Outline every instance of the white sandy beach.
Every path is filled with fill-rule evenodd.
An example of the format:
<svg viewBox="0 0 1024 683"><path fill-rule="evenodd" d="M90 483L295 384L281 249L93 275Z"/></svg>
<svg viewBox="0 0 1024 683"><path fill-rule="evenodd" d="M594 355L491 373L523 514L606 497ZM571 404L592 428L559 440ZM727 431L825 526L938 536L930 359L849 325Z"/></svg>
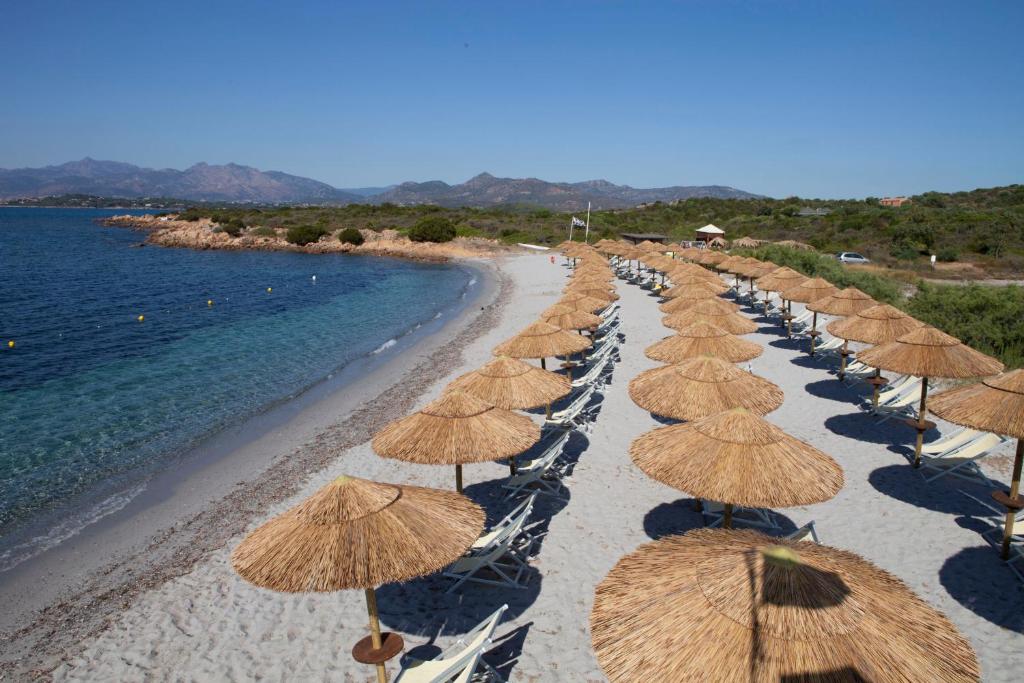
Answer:
<svg viewBox="0 0 1024 683"><path fill-rule="evenodd" d="M436 576L382 589L377 594L384 628L402 633L409 653L430 656L504 603L511 606L488 659L513 681L605 681L591 649L588 622L595 587L621 556L652 538L701 526L701 518L682 494L647 477L629 461L629 442L660 423L630 400L625 388L634 375L657 364L643 356L643 348L671 333L661 325L656 298L634 286L618 282L624 340L612 380L591 431L574 435L569 448L579 459L568 480L569 500L539 502L535 515L547 521L547 533L537 549L528 589L519 591L472 586L446 596L447 583ZM951 620L974 643L986 681L1016 681L1024 653L1024 587L983 540L970 516L978 508L958 491L969 486L948 481L926 484L901 454L914 432L893 420L880 427L855 407L854 393L786 341L775 326L745 337L765 346L765 353L752 362L753 371L784 389L786 402L767 419L834 457L844 468L846 485L835 499L817 506L778 511L797 526L814 519L822 542L856 552L896 575ZM281 681L370 681L374 670L351 660L350 647L368 632L362 592L289 596L255 588L236 576L228 560L239 534L188 572L140 595L79 653L55 670L54 679L71 681L256 680ZM494 346L527 325L559 297L567 271L541 254L504 259L499 266L516 285L498 323L462 350L462 363L420 397L421 404L435 398L448 381L487 362ZM286 509L341 473L390 482L453 488L452 468L418 466L377 458L366 441L341 453L291 497L262 511L249 528ZM488 464L465 467L467 491L496 521L512 506L498 493L505 466Z"/></svg>

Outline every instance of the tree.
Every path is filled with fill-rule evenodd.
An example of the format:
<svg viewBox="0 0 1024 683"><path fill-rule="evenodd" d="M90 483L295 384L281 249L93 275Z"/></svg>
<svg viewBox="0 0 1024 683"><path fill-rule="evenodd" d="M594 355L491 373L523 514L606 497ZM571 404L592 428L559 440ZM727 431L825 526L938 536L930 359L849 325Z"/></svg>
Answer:
<svg viewBox="0 0 1024 683"><path fill-rule="evenodd" d="M415 242L445 242L450 241L456 237L456 230L451 221L446 218L439 216L429 216L419 220L409 231L409 239Z"/></svg>
<svg viewBox="0 0 1024 683"><path fill-rule="evenodd" d="M349 227L342 230L338 233L338 237L341 242L358 246L364 243L364 238L361 232L357 228Z"/></svg>

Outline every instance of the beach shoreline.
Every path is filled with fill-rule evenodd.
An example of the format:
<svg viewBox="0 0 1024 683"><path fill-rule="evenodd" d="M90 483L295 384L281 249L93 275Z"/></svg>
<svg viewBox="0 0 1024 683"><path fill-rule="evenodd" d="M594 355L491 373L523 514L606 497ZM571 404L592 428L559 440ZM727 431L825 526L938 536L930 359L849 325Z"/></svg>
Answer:
<svg viewBox="0 0 1024 683"><path fill-rule="evenodd" d="M152 478L141 493L120 510L106 516L73 537L0 575L0 599L6 608L0 618L0 677L44 676L104 628L140 594L185 573L243 529L267 507L294 494L311 474L324 468L352 446L367 441L383 424L404 414L448 367L458 362L461 349L495 325L515 286L494 260L458 260L458 265L473 269L477 283L453 317L440 320L407 343L368 358L357 368L347 367L296 396L274 405L265 413L216 433Z"/></svg>

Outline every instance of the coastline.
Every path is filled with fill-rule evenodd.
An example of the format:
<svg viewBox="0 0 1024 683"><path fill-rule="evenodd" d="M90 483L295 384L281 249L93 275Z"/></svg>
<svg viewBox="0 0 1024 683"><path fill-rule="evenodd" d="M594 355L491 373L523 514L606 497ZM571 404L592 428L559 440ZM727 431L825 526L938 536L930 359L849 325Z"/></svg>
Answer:
<svg viewBox="0 0 1024 683"><path fill-rule="evenodd" d="M404 414L447 369L459 362L461 349L495 325L514 286L496 263L480 260L460 260L460 264L475 271L478 284L455 317L438 321L440 327L389 353L369 357L358 370L349 366L297 396L273 406L268 412L214 435L148 483L145 491L126 505L65 542L0 575L0 599L7 608L0 617L0 674L44 676L102 630L139 595L187 572L247 526L268 507L295 494L312 474L324 468L349 448L366 441L385 423Z"/></svg>

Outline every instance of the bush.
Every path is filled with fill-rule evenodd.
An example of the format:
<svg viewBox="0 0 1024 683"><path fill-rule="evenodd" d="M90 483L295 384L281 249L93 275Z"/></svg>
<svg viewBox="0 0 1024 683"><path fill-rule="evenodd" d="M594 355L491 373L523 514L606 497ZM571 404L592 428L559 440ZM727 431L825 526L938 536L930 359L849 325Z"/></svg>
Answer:
<svg viewBox="0 0 1024 683"><path fill-rule="evenodd" d="M918 257L919 253L915 247L905 242L898 242L893 244L890 250L890 255L898 260L907 261L913 261Z"/></svg>
<svg viewBox="0 0 1024 683"><path fill-rule="evenodd" d="M222 231L232 237L237 237L241 234L245 227L245 226L242 220L238 218L233 218L222 223L221 226Z"/></svg>
<svg viewBox="0 0 1024 683"><path fill-rule="evenodd" d="M445 242L450 241L456 237L456 230L451 221L446 218L439 216L428 216L418 221L409 231L409 239L415 242Z"/></svg>
<svg viewBox="0 0 1024 683"><path fill-rule="evenodd" d="M261 226L251 230L249 234L258 237L276 237L277 233L273 228L266 226Z"/></svg>
<svg viewBox="0 0 1024 683"><path fill-rule="evenodd" d="M364 243L364 238L361 232L355 228L350 227L342 230L338 233L338 237L341 242L358 246Z"/></svg>
<svg viewBox="0 0 1024 683"><path fill-rule="evenodd" d="M183 221L194 222L203 218L203 213L199 210L194 208L190 208L178 214L178 219Z"/></svg>
<svg viewBox="0 0 1024 683"><path fill-rule="evenodd" d="M937 260L941 262L954 262L959 260L960 254L958 250L955 247L947 246L939 249L936 254Z"/></svg>
<svg viewBox="0 0 1024 683"><path fill-rule="evenodd" d="M302 246L316 242L329 231L319 226L304 225L289 227L286 234L286 240L290 243Z"/></svg>

